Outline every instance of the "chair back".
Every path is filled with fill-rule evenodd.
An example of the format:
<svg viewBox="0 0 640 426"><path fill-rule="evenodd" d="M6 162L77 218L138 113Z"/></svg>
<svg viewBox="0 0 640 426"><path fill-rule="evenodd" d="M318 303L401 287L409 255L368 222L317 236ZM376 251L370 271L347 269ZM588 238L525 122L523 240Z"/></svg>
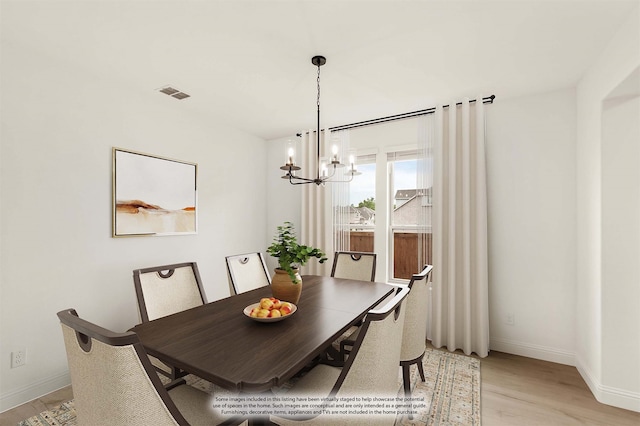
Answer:
<svg viewBox="0 0 640 426"><path fill-rule="evenodd" d="M413 275L410 281L409 286L411 290L406 302L406 314L403 332L401 358L402 361L414 360L422 355L426 349L427 326L428 306L429 277L433 268L433 265L426 265L420 273Z"/></svg>
<svg viewBox="0 0 640 426"><path fill-rule="evenodd" d="M376 254L368 252L340 251L335 253L331 274L332 277L358 280L365 281L375 281L376 259Z"/></svg>
<svg viewBox="0 0 640 426"><path fill-rule="evenodd" d="M196 262L183 263L152 267L134 270L133 275L140 315L143 322L149 321L198 306L207 303Z"/></svg>
<svg viewBox="0 0 640 426"><path fill-rule="evenodd" d="M396 396L398 389L398 367L400 360L400 349L405 318L405 302L410 290L407 286L401 286L395 296L382 308L370 310L367 314L352 350L331 393L333 395L371 395L372 393L387 396Z"/></svg>
<svg viewBox="0 0 640 426"><path fill-rule="evenodd" d="M259 252L250 253L228 256L225 258L227 267L231 294L238 294L258 288L270 285L271 281L263 255Z"/></svg>
<svg viewBox="0 0 640 426"><path fill-rule="evenodd" d="M184 425L188 424L163 386L154 370L136 333L115 333L80 318L74 309L68 309L57 313L60 320L67 354L78 424L97 426L103 425L116 426L126 426L138 424L169 425Z"/></svg>

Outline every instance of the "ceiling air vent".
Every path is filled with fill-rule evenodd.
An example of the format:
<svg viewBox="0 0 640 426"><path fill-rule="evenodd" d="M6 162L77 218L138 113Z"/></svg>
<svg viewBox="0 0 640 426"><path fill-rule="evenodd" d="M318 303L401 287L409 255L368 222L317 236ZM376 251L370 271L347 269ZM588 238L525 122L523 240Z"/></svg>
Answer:
<svg viewBox="0 0 640 426"><path fill-rule="evenodd" d="M168 86L165 87L161 88L160 87L159 91L172 97L180 100L183 99L190 97L191 96L175 88Z"/></svg>

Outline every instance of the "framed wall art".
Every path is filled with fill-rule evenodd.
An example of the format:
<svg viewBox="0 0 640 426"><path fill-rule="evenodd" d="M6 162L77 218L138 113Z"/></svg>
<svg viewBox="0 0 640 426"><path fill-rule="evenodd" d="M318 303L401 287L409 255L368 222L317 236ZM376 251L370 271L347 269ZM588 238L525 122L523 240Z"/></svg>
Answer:
<svg viewBox="0 0 640 426"><path fill-rule="evenodd" d="M113 148L113 184L112 237L137 236L156 236L190 234L197 234L197 164L117 148Z"/></svg>

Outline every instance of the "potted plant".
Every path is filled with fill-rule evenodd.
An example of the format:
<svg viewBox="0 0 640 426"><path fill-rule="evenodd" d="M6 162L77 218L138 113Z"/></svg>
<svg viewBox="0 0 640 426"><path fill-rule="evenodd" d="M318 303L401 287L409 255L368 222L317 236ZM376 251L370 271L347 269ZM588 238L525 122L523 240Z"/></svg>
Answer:
<svg viewBox="0 0 640 426"><path fill-rule="evenodd" d="M282 225L277 227L277 233L272 244L267 249L267 253L272 256L277 258L279 267L275 271L276 273L272 280L272 291L275 297L282 300L286 300L293 303L297 303L301 290L302 281L297 268L304 265L313 257L318 258L320 263L324 263L327 259L326 255L322 250L304 245L298 244L293 224L287 221Z"/></svg>

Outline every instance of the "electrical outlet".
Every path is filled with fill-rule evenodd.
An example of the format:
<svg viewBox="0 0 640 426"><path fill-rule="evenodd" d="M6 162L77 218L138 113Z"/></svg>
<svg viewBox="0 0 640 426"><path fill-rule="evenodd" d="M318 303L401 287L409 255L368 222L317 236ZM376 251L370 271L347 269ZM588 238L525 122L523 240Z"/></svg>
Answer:
<svg viewBox="0 0 640 426"><path fill-rule="evenodd" d="M16 368L22 366L26 364L26 349L21 349L11 353L11 368Z"/></svg>
<svg viewBox="0 0 640 426"><path fill-rule="evenodd" d="M514 313L507 313L505 320L505 324L513 326L514 324L515 326L515 317Z"/></svg>

